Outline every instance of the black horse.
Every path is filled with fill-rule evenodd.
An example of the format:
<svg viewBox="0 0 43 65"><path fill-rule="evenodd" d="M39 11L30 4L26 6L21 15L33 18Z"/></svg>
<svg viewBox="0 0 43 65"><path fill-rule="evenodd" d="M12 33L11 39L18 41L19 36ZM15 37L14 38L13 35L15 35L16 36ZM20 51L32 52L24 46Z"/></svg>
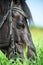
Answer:
<svg viewBox="0 0 43 65"><path fill-rule="evenodd" d="M18 53L18 56L23 59L24 59L24 48L28 47L27 48L27 50L26 54L27 58L29 58L34 59L36 55L36 51L33 43L31 37L31 35L27 21L27 18L30 22L31 23L30 19L31 21L32 19L32 17L29 9L25 1L26 0L12 0L14 1L8 0L0 0L0 48L8 57L9 58L14 58L15 59L17 54L15 53Z"/></svg>

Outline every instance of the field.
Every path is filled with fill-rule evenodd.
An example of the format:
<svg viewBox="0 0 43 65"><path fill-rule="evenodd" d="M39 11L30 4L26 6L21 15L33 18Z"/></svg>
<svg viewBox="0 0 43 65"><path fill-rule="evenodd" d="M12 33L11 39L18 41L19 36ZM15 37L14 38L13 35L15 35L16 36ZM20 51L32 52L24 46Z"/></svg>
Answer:
<svg viewBox="0 0 43 65"><path fill-rule="evenodd" d="M23 64L19 61L19 57L17 60L18 61L13 61L12 59L10 60L9 61L7 57L6 59L6 57L0 50L0 65L39 65L43 65L43 29L41 28L31 27L30 29L33 41L36 48L37 53L37 57L35 61L29 61L29 60L25 58L24 63ZM13 62L13 63L12 64L12 62Z"/></svg>

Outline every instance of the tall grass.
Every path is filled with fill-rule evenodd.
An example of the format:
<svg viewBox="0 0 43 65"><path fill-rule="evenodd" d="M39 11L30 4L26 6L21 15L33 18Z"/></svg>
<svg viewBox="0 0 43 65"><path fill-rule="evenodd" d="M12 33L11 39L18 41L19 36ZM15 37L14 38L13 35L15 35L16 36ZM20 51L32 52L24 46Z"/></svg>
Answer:
<svg viewBox="0 0 43 65"><path fill-rule="evenodd" d="M37 53L37 57L36 60L32 61L29 61L25 56L24 63L22 64L19 60L19 59L18 57L16 61L15 61L12 59L8 60L8 58L3 54L1 50L0 51L0 65L39 65L43 65L43 29L41 30L42 29L32 28L30 30L31 32L33 41L36 48ZM24 52L24 54L25 54L25 53Z"/></svg>

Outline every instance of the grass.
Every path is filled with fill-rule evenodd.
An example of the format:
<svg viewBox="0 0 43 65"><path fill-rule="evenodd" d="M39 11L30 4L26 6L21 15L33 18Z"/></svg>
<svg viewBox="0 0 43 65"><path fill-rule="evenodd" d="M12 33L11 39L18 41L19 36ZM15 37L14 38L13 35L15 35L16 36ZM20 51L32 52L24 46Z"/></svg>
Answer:
<svg viewBox="0 0 43 65"><path fill-rule="evenodd" d="M38 58L37 56L37 60L38 62L37 61L38 64L39 65L43 65L43 29L34 27L32 27L30 31L31 31L33 41L36 48L37 54Z"/></svg>
<svg viewBox="0 0 43 65"><path fill-rule="evenodd" d="M37 60L33 61L29 61L29 60L25 58L24 61L24 63L22 64L19 60L19 59L18 57L16 61L15 61L11 59L9 61L8 59L2 52L0 49L0 65L39 65L43 65L43 29L40 29L35 27L31 27L30 29L33 41L36 48L37 54ZM12 63L13 62L15 63Z"/></svg>

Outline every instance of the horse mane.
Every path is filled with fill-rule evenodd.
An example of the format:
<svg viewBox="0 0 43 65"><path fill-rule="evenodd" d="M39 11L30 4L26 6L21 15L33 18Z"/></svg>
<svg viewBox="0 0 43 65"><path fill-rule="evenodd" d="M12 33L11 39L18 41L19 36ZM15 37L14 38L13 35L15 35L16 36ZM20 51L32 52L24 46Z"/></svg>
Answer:
<svg viewBox="0 0 43 65"><path fill-rule="evenodd" d="M26 3L26 0L13 0L15 3L20 2L22 8L27 15L29 21L32 22L29 20L32 20L32 15L29 8ZM12 0L0 0L0 4L2 5L2 7L4 6L8 8L8 4L9 6ZM0 7L1 7L1 6L0 6Z"/></svg>
<svg viewBox="0 0 43 65"><path fill-rule="evenodd" d="M29 20L31 19L32 21L32 15L28 6L26 2L26 0L20 0L22 8L27 15L27 16Z"/></svg>
<svg viewBox="0 0 43 65"><path fill-rule="evenodd" d="M22 8L26 14L30 24L34 21L33 20L31 12L26 2L26 0L12 0L15 2L19 1L21 5Z"/></svg>
<svg viewBox="0 0 43 65"><path fill-rule="evenodd" d="M2 2L7 2L5 3L10 2L13 0L0 0L0 4Z"/></svg>
<svg viewBox="0 0 43 65"><path fill-rule="evenodd" d="M0 0L0 3L3 8L3 5L6 7L10 4L12 0Z"/></svg>

